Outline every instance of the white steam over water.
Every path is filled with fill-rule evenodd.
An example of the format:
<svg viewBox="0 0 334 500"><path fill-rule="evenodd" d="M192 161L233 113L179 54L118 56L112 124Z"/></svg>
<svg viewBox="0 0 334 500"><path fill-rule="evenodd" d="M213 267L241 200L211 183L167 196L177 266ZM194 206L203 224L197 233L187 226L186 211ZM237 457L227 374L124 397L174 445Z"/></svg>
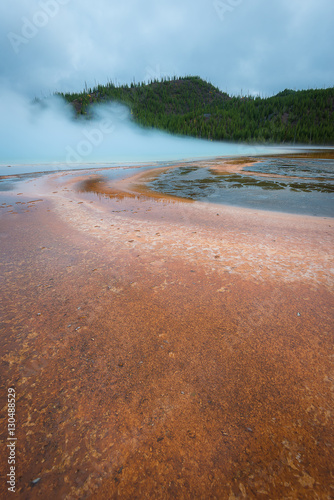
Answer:
<svg viewBox="0 0 334 500"><path fill-rule="evenodd" d="M52 97L39 104L29 102L25 97L6 90L1 90L2 109L0 121L0 175L9 175L29 172L105 166L123 163L137 163L163 161L174 161L199 158L211 158L219 156L250 155L257 155L279 151L284 152L283 148L246 145L218 142L182 137L177 137L160 131L144 129L133 122L129 109L118 104L101 104L94 107L94 119L88 120L83 119L75 120L72 108L60 98Z"/></svg>

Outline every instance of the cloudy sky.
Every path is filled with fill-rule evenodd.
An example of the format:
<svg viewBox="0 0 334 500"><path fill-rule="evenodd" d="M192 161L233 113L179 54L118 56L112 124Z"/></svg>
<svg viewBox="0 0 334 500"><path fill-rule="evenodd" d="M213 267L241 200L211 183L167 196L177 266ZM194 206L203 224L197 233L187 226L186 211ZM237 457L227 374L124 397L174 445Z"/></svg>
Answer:
<svg viewBox="0 0 334 500"><path fill-rule="evenodd" d="M87 81L88 86L112 80L121 83L146 80L167 75L199 75L228 93L258 93L269 96L285 88L297 89L334 86L334 0L106 0L7 0L0 3L0 40L0 86L31 96L47 95L55 90L81 90Z"/></svg>

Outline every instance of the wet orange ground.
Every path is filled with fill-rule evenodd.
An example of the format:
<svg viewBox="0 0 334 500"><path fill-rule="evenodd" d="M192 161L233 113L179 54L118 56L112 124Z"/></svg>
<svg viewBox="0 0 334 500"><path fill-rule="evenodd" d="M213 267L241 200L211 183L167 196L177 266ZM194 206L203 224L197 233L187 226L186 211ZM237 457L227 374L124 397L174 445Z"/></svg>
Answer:
<svg viewBox="0 0 334 500"><path fill-rule="evenodd" d="M249 499L331 499L334 494L333 461L333 261L333 219L297 216L131 195L103 198L103 186L93 175L89 187L99 184L99 194L77 192L88 184L82 180L52 174L14 198L13 206L1 205L1 264L3 329L1 335L1 472L0 497L6 499L7 452L6 403L7 387L15 386L17 397L17 499L146 499Z"/></svg>

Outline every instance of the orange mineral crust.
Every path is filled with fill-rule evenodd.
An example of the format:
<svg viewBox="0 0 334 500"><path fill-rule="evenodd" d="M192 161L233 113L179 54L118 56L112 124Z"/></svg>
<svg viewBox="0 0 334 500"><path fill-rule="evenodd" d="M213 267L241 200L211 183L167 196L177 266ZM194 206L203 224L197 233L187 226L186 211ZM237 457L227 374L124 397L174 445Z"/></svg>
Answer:
<svg viewBox="0 0 334 500"><path fill-rule="evenodd" d="M129 184L106 185L94 176L82 177L54 173L12 199L1 212L2 238L1 266L3 326L1 336L1 440L5 451L7 436L7 387L16 388L16 434L17 438L16 497L22 499L177 499L277 499L332 499L334 492L333 463L333 261L333 219L291 215L181 201L171 197L150 197L149 191ZM0 454L2 476L0 496L7 499L7 453Z"/></svg>

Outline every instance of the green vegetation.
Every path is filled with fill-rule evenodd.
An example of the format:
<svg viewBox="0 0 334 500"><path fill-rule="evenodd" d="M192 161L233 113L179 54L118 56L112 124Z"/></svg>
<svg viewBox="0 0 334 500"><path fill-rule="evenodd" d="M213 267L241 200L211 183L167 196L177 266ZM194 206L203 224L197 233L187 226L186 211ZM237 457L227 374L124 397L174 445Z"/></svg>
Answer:
<svg viewBox="0 0 334 500"><path fill-rule="evenodd" d="M92 89L87 89L81 93L59 94L72 104L77 113L89 116L90 112L89 105L98 102L119 102L125 104L130 108L133 119L138 123L146 127L153 127L173 133L215 140L254 142L289 143L298 143L320 145L334 145L334 88L296 91L286 89L273 97L263 98L251 96L243 97L232 97L198 77L175 78L172 79L155 80L147 84L143 83L117 86L111 83L99 85Z"/></svg>

